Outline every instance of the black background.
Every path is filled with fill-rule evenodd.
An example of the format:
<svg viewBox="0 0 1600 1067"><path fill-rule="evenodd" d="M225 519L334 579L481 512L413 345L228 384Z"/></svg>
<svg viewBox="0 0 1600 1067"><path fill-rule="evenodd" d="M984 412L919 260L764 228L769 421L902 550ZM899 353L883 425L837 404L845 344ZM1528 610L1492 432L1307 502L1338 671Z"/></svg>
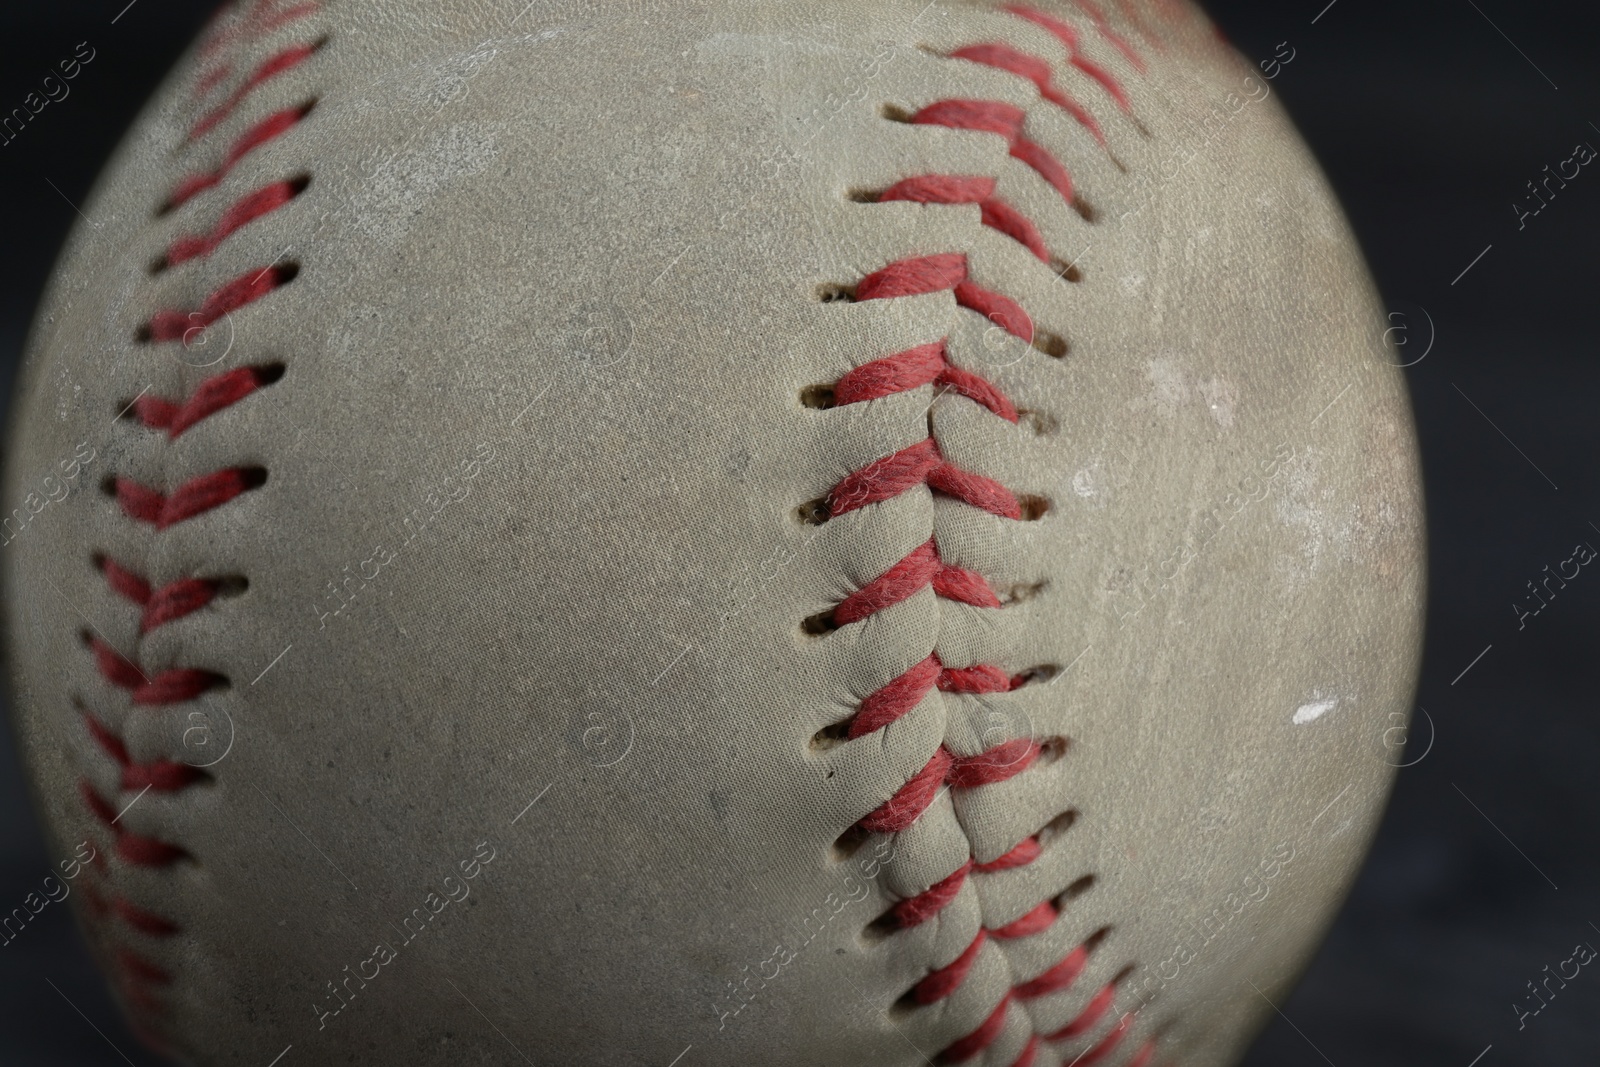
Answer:
<svg viewBox="0 0 1600 1067"><path fill-rule="evenodd" d="M1600 168L1586 169L1520 229L1512 204L1581 140L1600 147L1600 11L1592 5L1477 0L1289 2L1217 1L1210 11L1246 55L1265 59L1286 41L1295 58L1272 82L1341 195L1411 358L1429 354L1409 370L1426 474L1430 531L1430 610L1417 720L1393 800L1371 859L1316 962L1255 1047L1248 1065L1422 1066L1556 1066L1600 1063L1600 975L1585 971L1519 1031L1514 1003L1532 1004L1525 986L1600 934L1595 763L1600 750L1592 661L1600 580L1585 572L1520 631L1511 604L1581 541L1600 543L1594 247L1600 225ZM9 110L80 40L98 50L64 101L52 105L0 154L0 385L7 393L33 308L60 244L102 163L140 104L212 7L192 0L55 2L9 3L0 18L0 103ZM52 907L0 954L0 1063L8 1065L154 1064L122 1024L61 907ZM0 739L0 901L21 901L50 867L8 735Z"/></svg>

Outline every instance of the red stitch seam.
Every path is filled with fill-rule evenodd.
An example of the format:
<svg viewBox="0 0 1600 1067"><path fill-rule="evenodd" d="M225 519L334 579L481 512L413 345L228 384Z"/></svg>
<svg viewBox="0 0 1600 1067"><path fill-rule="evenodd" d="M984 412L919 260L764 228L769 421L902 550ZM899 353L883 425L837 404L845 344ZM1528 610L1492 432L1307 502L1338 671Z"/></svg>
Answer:
<svg viewBox="0 0 1600 1067"><path fill-rule="evenodd" d="M193 174L181 180L167 198L163 206L163 212L175 209L199 193L216 186L239 161L255 149L285 134L309 114L315 108L313 101L275 112L260 120L241 133L230 146L221 163L214 170Z"/></svg>
<svg viewBox="0 0 1600 1067"><path fill-rule="evenodd" d="M1131 114L1131 101L1118 80L1109 71L1083 56L1080 51L1077 32L1066 23L1039 10L1018 4L1007 4L1002 10L1040 26L1058 39L1067 50L1069 63L1101 85L1112 97L1122 111Z"/></svg>
<svg viewBox="0 0 1600 1067"><path fill-rule="evenodd" d="M271 79L292 69L313 55L321 46L321 42L311 42L292 45L271 56L256 67L246 79L226 100L197 121L188 133L191 141L197 140L231 115L253 90Z"/></svg>
<svg viewBox="0 0 1600 1067"><path fill-rule="evenodd" d="M167 495L126 478L113 478L112 488L124 515L162 530L209 511L264 483L266 472L253 468L230 468L195 477ZM140 395L128 408L146 428L165 431L169 440L282 376L282 365L237 368L205 380L182 402ZM139 340L154 342L182 340L294 279L298 266L273 264L238 276L213 290L195 311L159 310L140 332ZM149 674L102 639L84 635L100 674L109 684L127 690L132 706L161 706L187 702L228 681L212 671L177 667ZM220 581L186 575L155 589L144 577L103 555L94 561L113 591L140 607L140 635L205 608L219 593ZM173 241L156 270L207 256L238 229L283 206L306 188L309 178L274 182L240 198L224 212L210 232ZM120 770L118 789L124 792L177 792L209 777L204 771L172 760L135 761L120 737L79 704L88 734ZM241 158L291 129L311 110L312 103L270 114L236 137L217 169L181 181L163 207L169 209L218 184ZM79 785L86 808L114 834L114 855L133 866L168 867L188 856L179 845L129 831L109 803L86 778ZM165 1006L152 990L172 983L172 974L125 947L117 950L110 961L126 1004L152 1016L164 1015ZM305 61L323 42L287 47L260 63L245 82L194 126L190 139L198 138L229 116L256 87ZM100 917L112 915L143 936L168 937L180 931L176 922L117 895L108 900L90 885L90 910ZM201 50L206 52L236 37L259 35L318 10L312 2L277 11L275 0L258 0L245 22L213 36ZM233 66L225 61L201 78L197 93L202 96L228 75ZM163 1037L140 1024L139 1037L158 1052L169 1049Z"/></svg>
<svg viewBox="0 0 1600 1067"><path fill-rule="evenodd" d="M826 497L829 517L887 500L920 485L1006 518L1021 519L1017 497L996 481L949 465L932 436L847 474ZM1031 767L1042 751L1037 742L1017 738L970 757L958 757L941 744L922 768L856 826L869 833L899 833L909 828L933 802L942 788L969 789L1003 781ZM964 396L1015 423L1017 410L993 384L949 364L943 340L871 361L839 379L832 391L835 404L858 403L933 383ZM971 282L964 253L945 253L898 261L866 276L854 287L856 301L952 291L958 305L978 312L1031 343L1034 324L1016 301ZM830 616L834 626L852 625L929 587L938 596L990 609L1001 604L982 575L945 563L933 538L836 605ZM845 729L850 740L884 728L914 708L932 688L958 693L997 693L1025 683L988 664L949 669L932 653L862 701ZM991 178L926 175L894 183L876 201L979 205L983 224L1008 235L1045 263L1050 262L1041 234L1031 221L995 197ZM1070 175L1044 148L1022 137L1023 111L992 101L946 99L926 106L910 122L996 133L1006 138L1012 155L1035 170L1076 207ZM979 1027L942 1050L945 1062L968 1060L992 1044L1004 1029L1009 1005L1068 990L1086 968L1093 943L1082 944L1045 971L1012 986ZM1060 915L1056 902L1048 900L996 929L983 928L956 959L926 975L910 992L912 1001L925 1005L941 1001L961 986L987 940L1030 937L1050 928ZM952 902L973 869L987 873L1024 866L1042 853L1036 834L984 865L972 859L920 894L899 902L890 914L904 928L926 921ZM1006 69L1032 79L1046 99L1074 114L1104 142L1091 116L1054 87L1048 63L996 44L958 50L953 56ZM1120 976L1101 989L1067 1025L1047 1035L1034 1033L1012 1067L1029 1067L1043 1042L1076 1038L1092 1030L1110 1008ZM1076 33L1061 22L1023 7L1006 9L1051 31L1066 45L1073 63L1105 86L1125 109L1127 97L1111 76L1077 54ZM1108 1056L1132 1023L1128 1015L1076 1061L1087 1065ZM1109 41L1120 41L1099 16L1096 24ZM1153 1040L1135 1055L1140 1063L1153 1056Z"/></svg>
<svg viewBox="0 0 1600 1067"><path fill-rule="evenodd" d="M225 211L209 233L183 236L175 239L157 265L157 270L164 270L195 258L207 256L234 232L249 223L284 206L301 193L309 184L309 179L292 179L274 182L243 196Z"/></svg>

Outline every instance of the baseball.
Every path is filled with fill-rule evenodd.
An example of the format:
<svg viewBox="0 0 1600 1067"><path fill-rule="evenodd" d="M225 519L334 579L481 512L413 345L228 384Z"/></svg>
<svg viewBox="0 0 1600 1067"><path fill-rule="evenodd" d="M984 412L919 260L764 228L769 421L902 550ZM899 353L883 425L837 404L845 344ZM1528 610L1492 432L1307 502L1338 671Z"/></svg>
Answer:
<svg viewBox="0 0 1600 1067"><path fill-rule="evenodd" d="M1219 1067L1236 1062L1305 966L1348 889L1384 805L1418 667L1424 603L1421 487L1411 410L1373 284L1334 196L1257 66L1184 0L704 0L433 5L415 0L237 0L190 47L108 164L38 310L9 427L3 522L5 618L18 731L37 803L86 939L134 1028L158 1052L199 1067L340 1064L763 1067Z"/></svg>

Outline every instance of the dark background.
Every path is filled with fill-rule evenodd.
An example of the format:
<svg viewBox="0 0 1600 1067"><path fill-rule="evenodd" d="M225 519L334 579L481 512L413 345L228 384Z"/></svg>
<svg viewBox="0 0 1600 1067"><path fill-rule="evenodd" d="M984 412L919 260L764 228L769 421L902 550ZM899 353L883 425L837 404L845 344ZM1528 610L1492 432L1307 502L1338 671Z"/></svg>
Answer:
<svg viewBox="0 0 1600 1067"><path fill-rule="evenodd" d="M1593 788L1600 743L1592 667L1600 580L1585 571L1520 632L1511 604L1585 540L1600 545L1595 319L1595 237L1600 234L1600 166L1589 166L1520 230L1512 204L1582 141L1600 146L1600 10L1589 4L1496 0L1416 2L1216 0L1209 9L1247 56L1269 58L1286 41L1295 57L1272 81L1342 197L1411 358L1429 355L1408 370L1426 469L1430 532L1430 611L1418 714L1395 793L1371 859L1321 953L1246 1062L1252 1067L1336 1065L1487 1067L1600 1063L1600 973L1585 971L1520 1030L1513 1004L1534 1005L1525 988L1600 933L1600 807ZM98 50L63 102L53 104L0 154L0 385L6 395L40 288L94 176L139 105L213 6L196 0L10 3L0 17L0 103L8 110L83 39ZM0 1065L155 1064L125 1029L74 934L66 907L51 907L0 955ZM21 901L49 869L8 733L0 735L0 901Z"/></svg>

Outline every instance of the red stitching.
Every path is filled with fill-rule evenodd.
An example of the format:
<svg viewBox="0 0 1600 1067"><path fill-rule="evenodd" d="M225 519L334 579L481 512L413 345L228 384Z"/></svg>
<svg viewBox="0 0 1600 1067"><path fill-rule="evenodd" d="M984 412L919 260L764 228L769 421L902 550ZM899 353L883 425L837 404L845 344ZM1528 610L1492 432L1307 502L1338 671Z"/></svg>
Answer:
<svg viewBox="0 0 1600 1067"><path fill-rule="evenodd" d="M187 857L187 852L176 845L129 831L120 824L118 814L108 801L101 797L87 779L80 781L80 791L87 808L114 834L116 854L124 861L137 866L160 867L170 866Z"/></svg>
<svg viewBox="0 0 1600 1067"><path fill-rule="evenodd" d="M1025 116L1023 109L1003 102L966 99L945 99L929 104L911 116L909 121L914 124L936 125L950 128L995 133L1005 138L1010 146L1010 155L1027 164L1055 188L1068 203L1074 200L1072 180L1065 167L1040 145L1022 136L1021 130Z"/></svg>
<svg viewBox="0 0 1600 1067"><path fill-rule="evenodd" d="M186 702L209 690L227 684L227 678L214 672L191 668L172 668L148 677L137 665L99 638L90 636L88 642L102 677L112 685L129 691L131 702L136 705L157 706Z"/></svg>
<svg viewBox="0 0 1600 1067"><path fill-rule="evenodd" d="M1121 110L1131 113L1131 101L1118 80L1108 70L1081 55L1077 32L1068 24L1039 10L1018 4L1008 4L1001 9L1037 25L1054 35L1066 48L1070 64L1100 84L1113 98Z"/></svg>
<svg viewBox="0 0 1600 1067"><path fill-rule="evenodd" d="M163 759L141 764L132 760L123 741L104 726L93 715L85 713L84 718L89 731L97 743L122 769L120 790L134 792L149 789L155 792L177 792L207 775L190 765Z"/></svg>
<svg viewBox="0 0 1600 1067"><path fill-rule="evenodd" d="M214 509L244 493L263 484L265 475L257 468L229 468L197 476L167 495L126 478L118 477L113 481L116 498L124 514L132 520L153 524L158 530L164 530L176 524Z"/></svg>
<svg viewBox="0 0 1600 1067"><path fill-rule="evenodd" d="M320 41L292 45L271 56L256 67L242 84L223 102L196 122L188 135L191 141L198 139L226 119L253 90L273 78L292 69L315 53L320 47ZM209 87L200 90L203 95Z"/></svg>
<svg viewBox="0 0 1600 1067"><path fill-rule="evenodd" d="M989 43L962 47L952 52L951 56L1021 75L1034 82L1044 99L1066 111L1095 137L1102 146L1106 145L1106 139L1100 124L1083 105L1053 85L1053 70L1046 60L1020 51L1000 43Z"/></svg>
<svg viewBox="0 0 1600 1067"><path fill-rule="evenodd" d="M257 0L252 11L246 16L233 24L219 28L200 45L199 54L205 56L233 43L251 40L270 32L298 19L314 14L321 8L318 3L308 1L280 11L272 11L276 6L276 0Z"/></svg>
<svg viewBox="0 0 1600 1067"><path fill-rule="evenodd" d="M824 498L829 519L923 486L1009 520L1024 517L1017 496L997 481L948 464L932 435L845 475ZM972 756L958 757L942 745L890 798L857 821L856 829L869 833L900 833L915 823L944 789L971 789L1004 781L1032 767L1043 751L1038 742L1014 739ZM929 385L964 396L1010 422L1019 421L1015 406L992 383L950 364L943 339L870 361L845 374L831 389L834 405L861 403ZM1017 301L972 282L964 253L940 253L896 261L860 279L852 295L858 301L924 295L949 289L958 305L977 312L1031 344L1034 323ZM989 609L1002 604L981 574L945 563L932 538L837 604L828 617L833 626L849 626L931 587L936 596ZM886 727L916 707L934 687L949 693L1004 693L1027 682L986 663L951 669L932 653L862 700L844 730L851 741ZM1040 174L1086 219L1090 213L1075 200L1070 174L1048 151L1021 135L1026 113L1007 103L952 98L937 101L911 115L911 123L995 133L1006 138L1011 155ZM996 179L979 176L924 175L900 180L875 198L877 203L977 204L983 224L1012 238L1043 263L1052 263L1042 235L1032 221L995 196ZM1082 976L1099 937L1079 945L1047 970L1012 986L979 1027L947 1046L941 1056L947 1063L969 1059L990 1046L1005 1029L1009 1006L1067 990ZM982 928L957 958L925 975L908 994L915 1004L941 1002L963 984L987 941L1035 937L1055 924L1061 909L1052 898L997 928ZM1029 836L1002 855L980 865L974 857L921 893L895 903L889 917L902 929L925 922L953 902L972 872L993 873L1025 866L1042 855L1038 834ZM1088 111L1054 86L1050 64L1004 45L990 44L957 49L951 56L1029 77L1048 102L1067 111L1104 144L1103 132ZM1051 1034L1033 1033L1012 1067L1030 1067L1043 1042L1077 1037L1092 1030L1110 1008L1120 976L1095 994L1070 1023ZM1106 88L1125 111L1130 102L1115 78L1079 53L1076 32L1064 23L1026 7L1004 9L1041 26L1066 45L1071 63ZM1133 1022L1130 1014L1076 1061L1086 1064L1107 1056ZM1093 8L1097 28L1114 46L1128 48ZM1155 1054L1152 1040L1135 1057L1142 1063ZM1130 60L1142 72L1144 63L1128 50Z"/></svg>
<svg viewBox="0 0 1600 1067"><path fill-rule="evenodd" d="M1094 23L1098 32L1120 52L1140 74L1146 73L1146 65L1133 49L1130 43L1114 30L1102 10L1091 0L1076 0L1077 5L1086 12ZM1128 10L1124 0L1124 11Z"/></svg>
<svg viewBox="0 0 1600 1067"><path fill-rule="evenodd" d="M274 365L236 368L203 381L188 399L180 403L153 396L140 396L131 407L134 414L147 428L166 430L169 439L174 440L186 430L211 415L243 399L259 388L277 381L282 376L282 366Z"/></svg>
<svg viewBox="0 0 1600 1067"><path fill-rule="evenodd" d="M224 212L210 233L177 237L171 244L158 265L160 270L172 267L194 258L208 256L231 234L245 225L287 204L308 187L306 181L286 180L271 183L240 198Z"/></svg>
<svg viewBox="0 0 1600 1067"><path fill-rule="evenodd" d="M100 569L113 589L125 598L142 607L140 630L141 635L202 608L214 598L220 583L216 581L187 577L179 579L156 590L152 589L146 580L107 558L100 562Z"/></svg>
<svg viewBox="0 0 1600 1067"><path fill-rule="evenodd" d="M260 299L293 279L299 270L291 265L270 265L263 268L254 268L228 281L206 296L199 308L186 312L180 309L167 309L159 311L151 318L140 334L140 340L159 342L186 340L190 334L200 332L226 315Z"/></svg>
<svg viewBox="0 0 1600 1067"><path fill-rule="evenodd" d="M278 111L255 123L236 138L225 155L222 163L214 170L193 174L181 180L166 200L162 210L171 211L199 193L216 186L241 159L255 149L286 133L310 113L315 104L311 102Z"/></svg>

